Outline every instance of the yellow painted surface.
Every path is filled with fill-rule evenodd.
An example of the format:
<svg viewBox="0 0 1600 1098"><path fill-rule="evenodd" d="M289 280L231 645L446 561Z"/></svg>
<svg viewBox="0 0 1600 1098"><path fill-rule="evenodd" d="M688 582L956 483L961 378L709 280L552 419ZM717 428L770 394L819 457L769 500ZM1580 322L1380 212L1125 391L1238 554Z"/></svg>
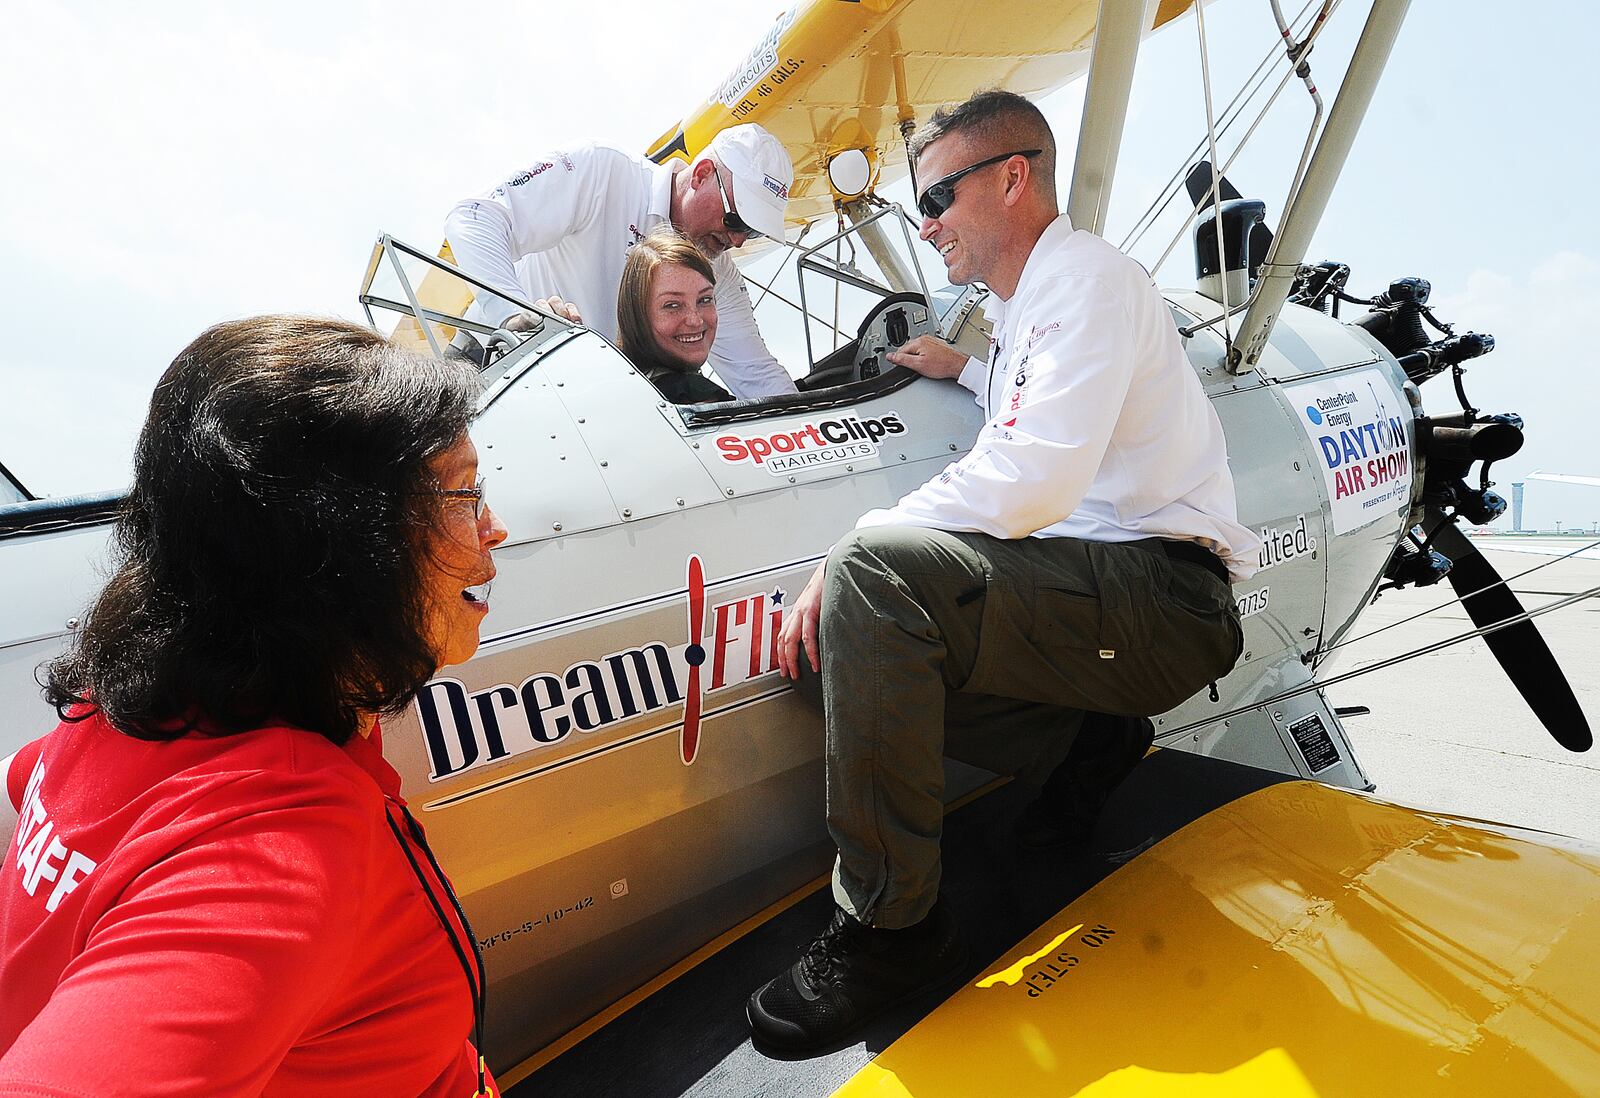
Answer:
<svg viewBox="0 0 1600 1098"><path fill-rule="evenodd" d="M1100 0L797 0L755 45L734 71L722 75L705 100L662 134L647 151L651 158L692 160L722 128L746 122L763 124L785 144L796 169L786 216L792 227L833 215L835 195L825 173L828 156L847 147L865 150L875 169L875 190L908 174L901 121L925 122L938 105L963 100L980 87L999 87L1037 98L1087 73ZM418 299L442 311L464 310L473 298L471 289L458 283L447 289L425 282ZM1191 8L1194 0L1159 0L1151 25L1157 29ZM426 350L426 341L415 320L402 319L391 338ZM1070 149L1064 149L1060 163L1070 165Z"/></svg>
<svg viewBox="0 0 1600 1098"><path fill-rule="evenodd" d="M413 287L420 307L455 316L464 316L474 298L474 290L469 284L430 267L426 271L419 285ZM429 354L430 348L420 321L413 316L400 316L389 337L393 341L414 350ZM434 338L444 345L454 338L456 331L454 326L434 325ZM438 254L441 259L454 266L455 258L447 240L441 244Z"/></svg>
<svg viewBox="0 0 1600 1098"><path fill-rule="evenodd" d="M694 157L723 127L746 122L759 123L781 138L797 169L788 214L794 224L831 214L833 197L824 168L829 153L868 143L881 167L880 186L906 174L906 158L899 125L905 118L920 123L940 104L962 100L979 87L998 86L1036 98L1086 73L1100 0L859 0L801 0L780 18L734 71L722 75L708 98L655 141L648 152L657 158L676 149L685 160ZM1162 0L1152 22L1157 28L1193 6L1191 0Z"/></svg>
<svg viewBox="0 0 1600 1098"><path fill-rule="evenodd" d="M837 1095L880 1098L992 1095L1100 1098L1217 1096L1276 1098L1393 1095L1592 1095L1600 1093L1600 852L1581 844L1407 810L1315 783L1277 784L1215 811L1136 857L994 963L848 1082Z"/></svg>

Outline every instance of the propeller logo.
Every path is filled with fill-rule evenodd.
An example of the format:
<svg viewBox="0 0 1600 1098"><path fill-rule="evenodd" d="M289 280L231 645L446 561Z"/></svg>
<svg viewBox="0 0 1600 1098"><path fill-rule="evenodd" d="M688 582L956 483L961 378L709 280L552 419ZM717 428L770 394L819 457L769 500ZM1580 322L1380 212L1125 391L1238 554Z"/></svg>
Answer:
<svg viewBox="0 0 1600 1098"><path fill-rule="evenodd" d="M700 670L706 659L706 651L703 645L704 607L704 578L702 562L697 555L690 555L687 562L688 634L690 642L685 653L688 670L684 715L680 739L680 757L685 765L692 764L697 754L702 695Z"/></svg>

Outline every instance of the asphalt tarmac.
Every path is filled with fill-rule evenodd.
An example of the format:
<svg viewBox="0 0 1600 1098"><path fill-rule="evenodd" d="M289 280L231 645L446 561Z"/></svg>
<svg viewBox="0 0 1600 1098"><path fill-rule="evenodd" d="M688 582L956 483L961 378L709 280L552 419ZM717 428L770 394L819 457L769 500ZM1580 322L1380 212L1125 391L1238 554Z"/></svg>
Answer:
<svg viewBox="0 0 1600 1098"><path fill-rule="evenodd" d="M1369 706L1371 715L1345 717L1344 724L1360 763L1383 799L1421 808L1563 834L1600 844L1600 748L1574 754L1557 744L1534 717L1481 639L1475 638L1439 652L1422 656L1327 689L1333 706ZM1473 540L1529 611L1600 585L1600 548L1586 548L1598 539L1591 537L1496 537ZM1473 629L1461 605L1442 606L1456 597L1447 581L1430 588L1387 592L1363 613L1354 634L1363 635L1432 607L1443 607L1427 616L1342 648L1324 666L1321 677L1331 677ZM1564 671L1592 729L1600 729L1600 598L1591 598L1537 618L1536 624ZM1581 549L1581 555L1563 561L1560 556ZM1548 565L1529 575L1511 578L1540 565Z"/></svg>

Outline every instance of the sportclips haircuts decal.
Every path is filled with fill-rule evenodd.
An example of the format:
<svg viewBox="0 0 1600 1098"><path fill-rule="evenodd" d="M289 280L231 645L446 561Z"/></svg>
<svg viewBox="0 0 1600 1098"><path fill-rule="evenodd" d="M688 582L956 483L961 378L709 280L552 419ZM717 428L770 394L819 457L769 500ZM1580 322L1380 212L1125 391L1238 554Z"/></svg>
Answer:
<svg viewBox="0 0 1600 1098"><path fill-rule="evenodd" d="M879 451L877 443L884 438L906 433L907 429L897 413L890 411L877 418L848 415L791 425L784 430L756 435L722 434L713 441L722 461L736 465L751 464L764 469L772 476L783 476L799 470L822 467L875 456Z"/></svg>
<svg viewBox="0 0 1600 1098"><path fill-rule="evenodd" d="M777 636L782 623L784 590L760 592L710 606L707 614L703 567L697 555L687 558L687 640L653 640L593 659L580 660L560 671L540 671L515 684L499 684L471 692L458 679L433 679L418 693L415 703L429 758L429 778L436 781L509 758L562 744L574 736L594 735L632 718L682 707L680 757L686 766L697 758L702 697L777 671Z"/></svg>
<svg viewBox="0 0 1600 1098"><path fill-rule="evenodd" d="M1331 505L1331 521L1336 535L1357 529L1401 508L1411 498L1412 468L1403 415L1406 406L1381 370L1371 368L1295 386L1287 394L1311 443Z"/></svg>

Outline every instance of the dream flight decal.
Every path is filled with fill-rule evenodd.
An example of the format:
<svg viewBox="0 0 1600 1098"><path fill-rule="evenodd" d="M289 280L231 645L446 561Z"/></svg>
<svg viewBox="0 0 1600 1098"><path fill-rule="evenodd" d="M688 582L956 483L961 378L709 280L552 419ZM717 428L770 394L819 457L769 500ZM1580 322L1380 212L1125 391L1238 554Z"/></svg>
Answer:
<svg viewBox="0 0 1600 1098"><path fill-rule="evenodd" d="M429 761L429 781L438 781L510 759L560 747L586 749L626 738L679 728L679 757L688 766L698 757L706 698L778 671L777 636L782 623L784 590L779 586L708 605L703 563L697 555L687 557L685 600L687 628L680 641L652 640L593 658L581 659L560 670L539 671L519 681L472 689L458 679L438 678L425 685L414 702ZM635 726L656 716L664 722L642 732Z"/></svg>

